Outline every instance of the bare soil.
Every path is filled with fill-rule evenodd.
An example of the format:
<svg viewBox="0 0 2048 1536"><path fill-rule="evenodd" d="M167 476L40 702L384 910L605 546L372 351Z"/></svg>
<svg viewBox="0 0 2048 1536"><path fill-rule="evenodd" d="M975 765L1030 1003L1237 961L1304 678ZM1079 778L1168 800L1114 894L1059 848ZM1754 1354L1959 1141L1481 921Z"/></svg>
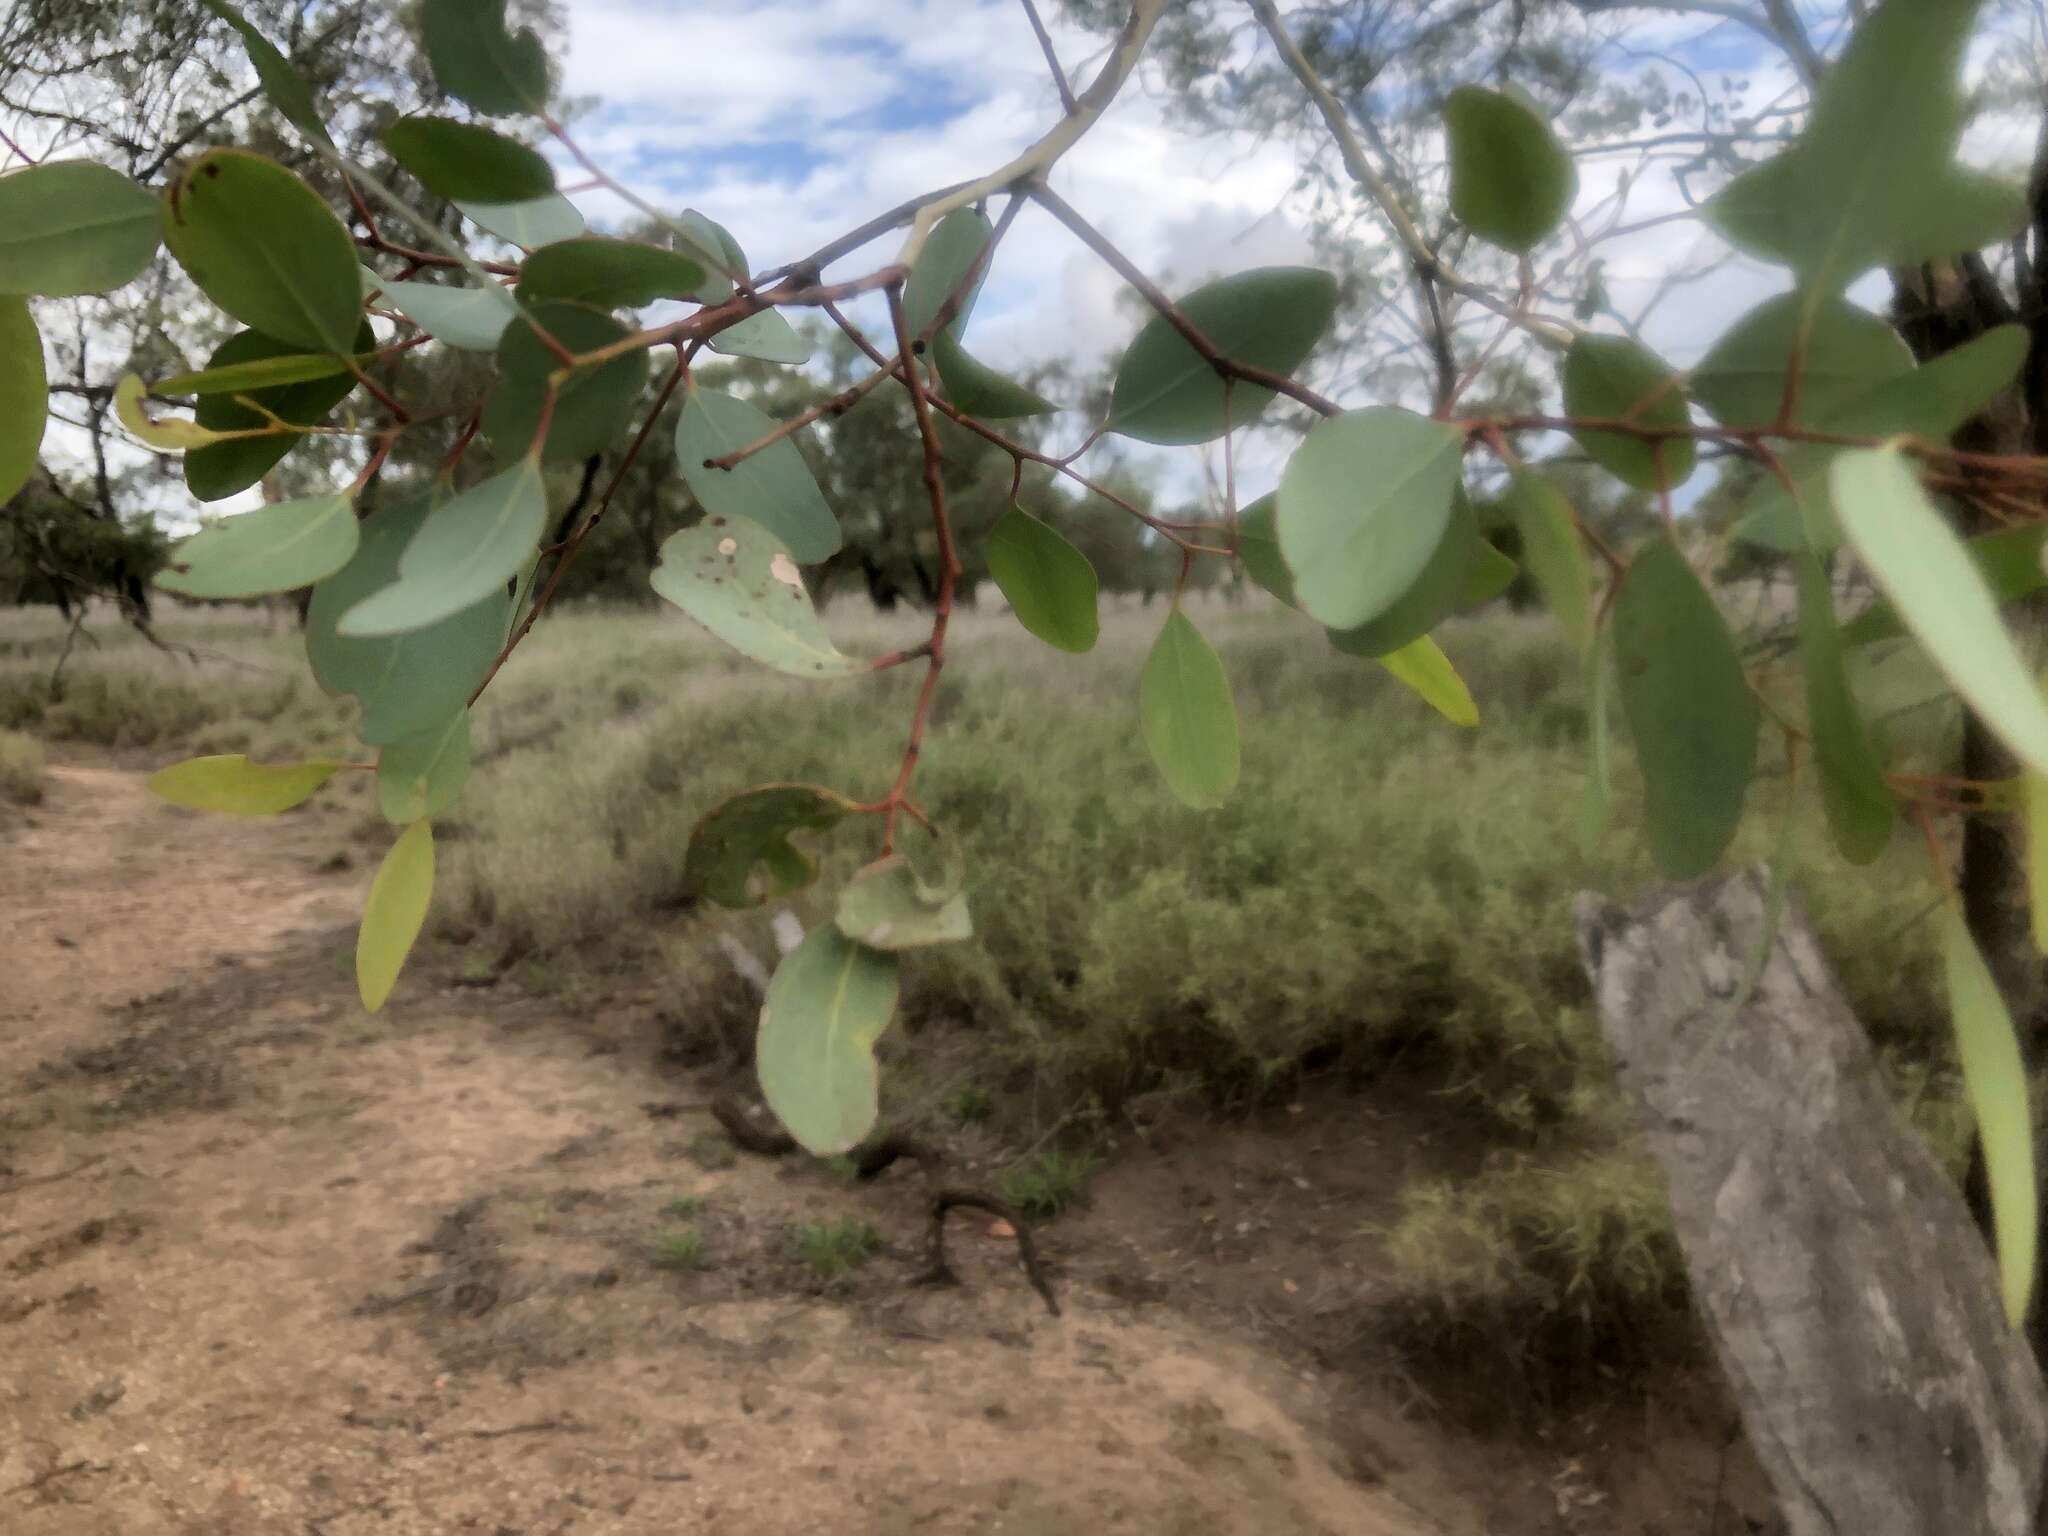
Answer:
<svg viewBox="0 0 2048 1536"><path fill-rule="evenodd" d="M629 991L577 1010L423 965L376 1019L356 1005L349 959L368 863L335 867L357 812L311 809L266 822L195 816L159 805L124 766L57 765L43 806L0 822L0 1528L12 1536L483 1533L488 1536L664 1532L1354 1533L1358 1536L1739 1533L1763 1529L1765 1503L1714 1394L1693 1381L1530 1439L1484 1441L1433 1426L1400 1381L1348 1348L1373 1287L1360 1230L1432 1146L1423 1108L1332 1098L1228 1128L1162 1121L1104 1175L1090 1208L1042 1229L1064 1310L1051 1318L1021 1279L1012 1242L965 1216L952 1234L959 1289L918 1287L928 1190L914 1164L858 1186L804 1161L706 1158L708 1083L662 1073L657 998ZM795 1222L868 1219L884 1249L844 1282L822 1281L792 1250ZM658 1237L690 1224L703 1236L702 1267L667 1264Z"/></svg>

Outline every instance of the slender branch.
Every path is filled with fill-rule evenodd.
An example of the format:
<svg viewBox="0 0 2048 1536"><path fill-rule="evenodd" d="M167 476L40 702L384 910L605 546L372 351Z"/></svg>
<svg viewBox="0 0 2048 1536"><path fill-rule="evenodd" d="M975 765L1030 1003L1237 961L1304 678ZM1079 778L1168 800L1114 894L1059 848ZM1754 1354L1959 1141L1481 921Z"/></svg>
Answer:
<svg viewBox="0 0 2048 1536"><path fill-rule="evenodd" d="M1072 115L1078 111L1079 107L1058 57L1052 40L1033 0L1022 0L1023 8L1046 61L1066 113Z"/></svg>

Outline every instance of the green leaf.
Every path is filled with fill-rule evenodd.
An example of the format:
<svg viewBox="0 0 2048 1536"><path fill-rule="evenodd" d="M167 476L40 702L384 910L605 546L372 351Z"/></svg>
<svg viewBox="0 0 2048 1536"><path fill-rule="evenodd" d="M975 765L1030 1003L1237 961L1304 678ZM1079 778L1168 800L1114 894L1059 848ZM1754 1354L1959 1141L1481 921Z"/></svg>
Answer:
<svg viewBox="0 0 2048 1536"><path fill-rule="evenodd" d="M1272 398L1272 390L1236 380L1226 391L1224 378L1163 317L1154 315L1141 330L1119 363L1105 430L1154 444L1179 445L1208 442L1256 418ZM1300 367L1329 327L1337 301L1337 282L1327 273L1305 268L1265 268L1239 274L1202 286L1179 303L1180 312L1213 347L1232 361L1288 376Z"/></svg>
<svg viewBox="0 0 2048 1536"><path fill-rule="evenodd" d="M899 988L897 957L851 942L832 924L817 927L782 961L769 985L757 1038L757 1072L764 1097L780 1121L805 1149L819 1156L836 1156L857 1146L873 1128L879 1115L879 1079L873 1047L892 1021Z"/></svg>
<svg viewBox="0 0 2048 1536"><path fill-rule="evenodd" d="M1014 506L992 528L983 546L989 572L1021 623L1031 634L1060 650L1078 654L1092 650L1098 637L1098 577L1087 557L1052 527Z"/></svg>
<svg viewBox="0 0 2048 1536"><path fill-rule="evenodd" d="M334 354L283 353L269 358L172 375L152 384L151 393L160 396L224 394L246 394L275 387L335 377L349 372L349 360ZM369 357L362 357L357 363L366 365Z"/></svg>
<svg viewBox="0 0 2048 1536"><path fill-rule="evenodd" d="M945 329L957 340L962 333L988 274L987 262L975 273L975 266L993 238L993 227L984 215L969 207L951 212L933 227L906 280L902 301L906 330L915 342L927 339L935 329L940 311L951 296L974 273L973 280Z"/></svg>
<svg viewBox="0 0 2048 1536"><path fill-rule="evenodd" d="M155 575L155 584L165 590L194 599L234 599L288 591L311 585L342 569L354 555L360 542L352 496L333 494L267 506L225 519L175 546L166 567Z"/></svg>
<svg viewBox="0 0 2048 1536"><path fill-rule="evenodd" d="M670 224L673 235L683 243L690 254L702 261L709 275L694 297L706 305L721 303L733 296L736 290L732 275L748 273L748 264L744 251L726 228L696 210L687 210Z"/></svg>
<svg viewBox="0 0 2048 1536"><path fill-rule="evenodd" d="M1612 803L1611 727L1609 703L1615 667L1611 650L1601 644L1597 629L1585 654L1588 730L1588 771L1579 814L1578 839L1581 850L1590 855L1604 835L1610 816Z"/></svg>
<svg viewBox="0 0 2048 1536"><path fill-rule="evenodd" d="M497 351L508 326L518 315L518 308L510 296L498 287L466 288L411 281L384 284L378 306L396 310L443 344L463 351Z"/></svg>
<svg viewBox="0 0 2048 1536"><path fill-rule="evenodd" d="M349 638L381 637L419 630L462 611L508 586L538 542L547 522L547 496L537 461L527 458L434 508L398 558L396 582L369 595L339 617L338 633Z"/></svg>
<svg viewBox="0 0 2048 1536"><path fill-rule="evenodd" d="M2026 205L2020 191L1959 170L1953 157L1969 113L1957 85L1975 14L1976 0L1888 0L1860 25L1819 89L1804 133L1792 148L1736 178L1706 206L1707 220L1738 248L1792 267L1808 304L1835 295L1872 266L1914 265L1979 247L2023 227Z"/></svg>
<svg viewBox="0 0 2048 1536"><path fill-rule="evenodd" d="M973 358L959 345L950 328L938 331L931 341L931 357L951 403L966 414L985 420L1003 420L1035 416L1058 411L1058 406L1033 390L1011 380Z"/></svg>
<svg viewBox="0 0 2048 1536"><path fill-rule="evenodd" d="M306 620L306 648L315 678L328 693L356 695L362 707L358 733L367 744L380 745L433 730L465 706L507 639L510 601L499 589L473 606L425 628L389 637L355 638L339 633L339 617L396 580L401 556L427 522L432 503L424 494L387 502L360 527L360 547L350 564L315 587Z"/></svg>
<svg viewBox="0 0 2048 1536"><path fill-rule="evenodd" d="M572 372L560 387L540 455L549 462L578 462L603 451L629 424L647 377L649 353L642 348ZM530 450L539 426L549 378L561 363L524 320L507 327L498 349L498 385L484 411L481 428L503 454ZM610 315L577 303L554 301L530 306L530 316L573 352L584 353L624 338L628 331Z"/></svg>
<svg viewBox="0 0 2048 1536"><path fill-rule="evenodd" d="M2008 1322L2016 1330L2024 1325L2035 1281L2038 1237L2037 1178L2026 1066L2013 1022L1997 984L1972 939L1959 902L1944 902L1941 923L1947 989L1966 1094L1977 1123L1989 1189L2001 1290Z"/></svg>
<svg viewBox="0 0 2048 1536"><path fill-rule="evenodd" d="M158 770L146 783L152 792L171 803L192 809L248 816L268 816L302 804L344 765L331 759L278 765L252 763L244 754L197 757Z"/></svg>
<svg viewBox="0 0 2048 1536"><path fill-rule="evenodd" d="M556 191L553 170L545 158L526 145L480 125L443 118L414 115L400 118L383 131L383 143L400 165L433 194L448 199L490 204L527 203Z"/></svg>
<svg viewBox="0 0 2048 1536"><path fill-rule="evenodd" d="M1638 553L1623 579L1612 619L1619 691L1646 784L1650 842L1658 868L1672 879L1692 879L1704 873L1720 859L1740 820L1757 753L1758 709L1723 617L1671 539L1661 536Z"/></svg>
<svg viewBox="0 0 2048 1536"><path fill-rule="evenodd" d="M1247 574L1260 587L1289 606L1298 606L1293 577L1282 555L1276 528L1277 494L1269 493L1241 510L1238 520L1238 553Z"/></svg>
<svg viewBox="0 0 2048 1536"><path fill-rule="evenodd" d="M2048 558L2048 523L2030 523L1981 535L1966 542L1966 547L1998 606L2032 594L2048 584L2048 570L2044 570L2044 558ZM1905 635L1907 631L1890 601L1880 598L1843 628L1843 641L1849 645L1862 645Z"/></svg>
<svg viewBox="0 0 2048 1536"><path fill-rule="evenodd" d="M354 245L340 221L313 189L276 162L244 151L219 147L191 162L166 195L163 237L182 266L214 304L249 327L307 350L350 353L361 320L362 296Z"/></svg>
<svg viewBox="0 0 2048 1536"><path fill-rule="evenodd" d="M558 192L529 201L509 203L492 203L457 200L455 206L464 216L490 234L531 251L582 234L587 225L580 211Z"/></svg>
<svg viewBox="0 0 2048 1536"><path fill-rule="evenodd" d="M723 355L746 357L787 365L797 365L808 361L814 350L812 343L800 333L777 311L771 309L758 312L718 331L709 340L710 349Z"/></svg>
<svg viewBox="0 0 2048 1536"><path fill-rule="evenodd" d="M40 336L24 299L0 295L0 505L10 500L35 471L48 419L47 379Z"/></svg>
<svg viewBox="0 0 2048 1536"><path fill-rule="evenodd" d="M445 91L486 116L541 112L548 96L547 66L542 44L531 27L510 34L504 20L505 0L423 0L419 22L422 40L436 79Z"/></svg>
<svg viewBox="0 0 2048 1536"><path fill-rule="evenodd" d="M1475 539L1464 582L1457 597L1455 608L1459 613L1470 612L1498 598L1510 588L1521 574L1521 568L1484 536Z"/></svg>
<svg viewBox="0 0 2048 1536"><path fill-rule="evenodd" d="M1646 428L1681 429L1690 424L1684 385L1675 369L1629 338L1586 334L1574 339L1563 364L1563 394L1566 413L1574 417L1630 420ZM1638 490L1655 491L1664 486L1675 488L1689 478L1696 464L1696 447L1689 437L1666 438L1660 445L1655 441L1615 432L1581 431L1572 434L1589 456L1617 478Z"/></svg>
<svg viewBox="0 0 2048 1536"><path fill-rule="evenodd" d="M1454 485L1451 514L1438 545L1411 586L1373 620L1347 630L1331 630L1330 641L1337 650L1354 656L1377 657L1399 649L1425 635L1461 606L1478 549L1484 545L1472 508L1462 488Z"/></svg>
<svg viewBox="0 0 2048 1536"><path fill-rule="evenodd" d="M1868 864L1882 854L1890 843L1896 808L1878 756L1848 680L1840 631L1836 625L1829 579L1816 556L1803 550L1794 562L1799 589L1800 639L1811 733L1828 823L1838 851L1852 865Z"/></svg>
<svg viewBox="0 0 2048 1536"><path fill-rule="evenodd" d="M2024 851L2031 929L2037 950L2048 954L2048 776L2025 771L2020 777L2023 809Z"/></svg>
<svg viewBox="0 0 2048 1536"><path fill-rule="evenodd" d="M591 236L551 243L534 252L523 265L517 291L522 301L574 300L604 308L644 306L661 299L685 299L704 283L707 274L703 264L681 253L640 242Z"/></svg>
<svg viewBox="0 0 2048 1536"><path fill-rule="evenodd" d="M899 855L888 855L858 872L841 891L836 908L836 924L846 937L874 949L892 952L968 940L974 933L965 894L933 889L920 877L910 863Z"/></svg>
<svg viewBox="0 0 2048 1536"><path fill-rule="evenodd" d="M1238 724L1229 681L1220 658L1184 613L1175 607L1168 618L1145 663L1140 679L1140 704L1145 742L1169 787L1180 801L1196 810L1221 807L1236 785L1240 774Z"/></svg>
<svg viewBox="0 0 2048 1536"><path fill-rule="evenodd" d="M385 1003L424 924L432 893L435 861L431 824L422 818L399 835L374 876L357 939L356 968L360 996L367 1012L378 1012Z"/></svg>
<svg viewBox="0 0 2048 1536"><path fill-rule="evenodd" d="M1794 422L1810 424L1824 423L1876 387L1909 376L1913 367L1912 355L1896 332L1878 316L1835 299L1805 308L1798 295L1780 295L1750 310L1718 341L1692 373L1693 394L1721 423L1740 428L1773 426L1779 418L1790 361L1797 350L1802 356Z"/></svg>
<svg viewBox="0 0 2048 1536"><path fill-rule="evenodd" d="M267 99L283 118L314 141L332 146L332 140L322 120L308 86L287 60L228 0L201 0L208 10L231 25L240 37Z"/></svg>
<svg viewBox="0 0 2048 1536"><path fill-rule="evenodd" d="M672 535L661 546L659 561L650 578L654 590L735 649L776 670L800 677L837 677L863 672L867 664L839 653L827 637L809 598L799 567L780 537L746 518L711 515L695 526Z"/></svg>
<svg viewBox="0 0 2048 1536"><path fill-rule="evenodd" d="M125 374L116 383L112 396L115 417L122 427L141 442L158 451L178 452L213 445L220 440L221 434L211 431L189 418L151 415L145 406L145 385L135 374Z"/></svg>
<svg viewBox="0 0 2048 1536"><path fill-rule="evenodd" d="M156 199L133 181L110 168L87 161L44 162L0 176L0 293L61 297L104 292L121 287L142 274L155 254L162 235Z"/></svg>
<svg viewBox="0 0 2048 1536"><path fill-rule="evenodd" d="M1522 96L1466 84L1452 91L1443 105L1450 164L1452 214L1484 239L1511 251L1526 254L1557 228L1571 208L1577 189L1576 165L1539 110Z"/></svg>
<svg viewBox="0 0 2048 1536"><path fill-rule="evenodd" d="M813 564L831 557L842 545L839 526L795 444L786 436L727 471L710 467L708 463L763 439L779 424L746 401L698 386L691 378L677 426L675 443L678 469L690 491L709 517L745 518L766 528L783 541L799 564Z"/></svg>
<svg viewBox="0 0 2048 1536"><path fill-rule="evenodd" d="M403 826L442 814L452 807L469 775L471 764L471 719L466 708L441 725L418 735L405 737L385 745L378 755L377 784L380 808L387 821Z"/></svg>
<svg viewBox="0 0 2048 1536"><path fill-rule="evenodd" d="M1836 460L1830 476L1833 496L1844 534L1876 582L1951 685L2030 769L2048 773L2048 714L2040 690L1998 614L1993 594L1966 546L1931 503L1898 448L1847 450Z"/></svg>
<svg viewBox="0 0 2048 1536"><path fill-rule="evenodd" d="M1424 636L1403 647L1376 659L1391 675L1415 693L1452 724L1468 728L1477 727L1480 716L1466 683L1434 639Z"/></svg>
<svg viewBox="0 0 2048 1536"><path fill-rule="evenodd" d="M189 451L182 464L188 490L201 501L219 500L254 485L301 441L291 434L240 439ZM238 392L284 421L298 425L318 425L356 387L356 378L346 373L294 384ZM209 358L208 371L254 364L273 359L308 357L298 348L251 330L232 335ZM217 431L238 431L265 425L265 417L225 393L201 395L194 414L198 425ZM360 355L376 345L367 321L360 323L353 348Z"/></svg>
<svg viewBox="0 0 2048 1536"><path fill-rule="evenodd" d="M1553 481L1536 472L1518 468L1512 477L1506 505L1518 534L1523 561L1573 649L1583 655L1591 649L1594 637L1591 580L1581 537L1569 501Z"/></svg>
<svg viewBox="0 0 2048 1536"><path fill-rule="evenodd" d="M1279 541L1303 609L1333 629L1353 629L1384 613L1415 584L1445 536L1460 471L1465 436L1455 427L1395 408L1383 407L1346 413L1320 422L1299 445L1284 470L1277 493Z"/></svg>
<svg viewBox="0 0 2048 1536"><path fill-rule="evenodd" d="M719 804L695 825L685 854L685 885L727 908L746 908L796 893L816 880L817 860L791 840L798 833L826 833L855 808L853 802L835 792L812 785L774 784L747 790Z"/></svg>

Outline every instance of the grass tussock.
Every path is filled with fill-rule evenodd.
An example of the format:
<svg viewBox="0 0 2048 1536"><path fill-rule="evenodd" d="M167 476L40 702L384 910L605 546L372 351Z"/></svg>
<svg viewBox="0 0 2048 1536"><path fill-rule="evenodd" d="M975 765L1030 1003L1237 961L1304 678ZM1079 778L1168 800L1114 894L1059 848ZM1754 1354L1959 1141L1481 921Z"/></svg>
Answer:
<svg viewBox="0 0 2048 1536"><path fill-rule="evenodd" d="M0 801L21 806L39 805L43 796L43 783L46 765L43 747L35 738L16 731L0 729Z"/></svg>

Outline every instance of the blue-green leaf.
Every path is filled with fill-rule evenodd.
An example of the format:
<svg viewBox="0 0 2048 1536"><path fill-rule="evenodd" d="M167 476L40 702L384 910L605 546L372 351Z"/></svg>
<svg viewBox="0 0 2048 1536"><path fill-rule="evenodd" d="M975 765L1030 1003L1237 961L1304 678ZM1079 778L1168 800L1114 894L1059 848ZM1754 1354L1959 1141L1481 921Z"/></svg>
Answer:
<svg viewBox="0 0 2048 1536"><path fill-rule="evenodd" d="M397 582L364 598L340 617L337 630L343 637L381 637L419 630L467 609L507 587L539 540L547 519L547 500L538 462L524 457L507 469L434 508L397 560Z"/></svg>
<svg viewBox="0 0 2048 1536"><path fill-rule="evenodd" d="M879 1078L873 1048L892 1020L898 1000L898 963L896 957L853 942L830 923L813 930L781 963L771 981L760 1020L756 1056L758 1078L769 1107L797 1141L816 1156L832 1156L851 1150L873 1129L879 1114Z"/></svg>
<svg viewBox="0 0 2048 1536"><path fill-rule="evenodd" d="M763 439L779 424L746 401L698 386L691 380L676 429L677 466L686 484L708 516L749 519L777 535L800 564L815 564L840 549L840 528L795 444L786 436L727 470L710 467L708 463Z"/></svg>
<svg viewBox="0 0 2048 1536"><path fill-rule="evenodd" d="M1229 681L1219 656L1180 609L1172 610L1144 665L1139 687L1144 739L1169 788L1184 803L1195 809L1215 809L1223 804L1237 784L1240 771L1238 724Z"/></svg>
<svg viewBox="0 0 2048 1536"><path fill-rule="evenodd" d="M865 670L865 664L836 650L814 609L799 568L784 543L773 532L747 519L714 515L668 538L660 548L659 562L649 578L654 590L735 649L774 669L795 676L813 678L847 676Z"/></svg>
<svg viewBox="0 0 2048 1536"><path fill-rule="evenodd" d="M154 584L181 596L200 599L244 598L308 587L342 569L355 554L359 541L355 508L350 495L333 494L267 506L230 517L178 544Z"/></svg>

